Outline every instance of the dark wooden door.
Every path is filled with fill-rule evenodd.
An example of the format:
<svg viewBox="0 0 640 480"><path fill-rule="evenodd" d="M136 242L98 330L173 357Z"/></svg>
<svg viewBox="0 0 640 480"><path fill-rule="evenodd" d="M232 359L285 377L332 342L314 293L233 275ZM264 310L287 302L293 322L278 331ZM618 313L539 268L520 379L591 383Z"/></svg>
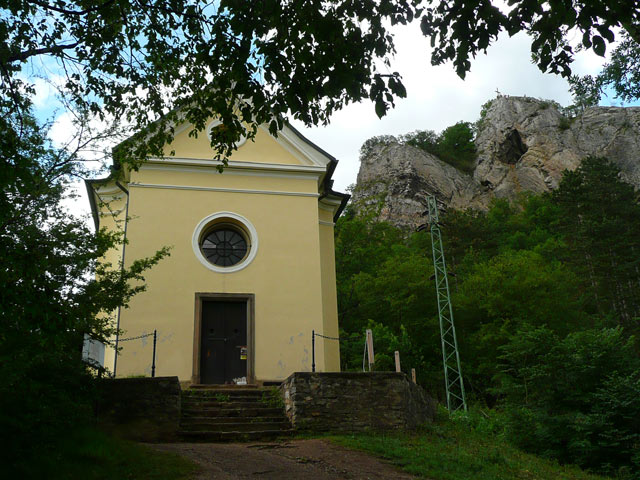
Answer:
<svg viewBox="0 0 640 480"><path fill-rule="evenodd" d="M201 337L200 380L201 384L228 384L233 383L233 379L247 377L247 302L215 301L204 301L202 307Z"/></svg>

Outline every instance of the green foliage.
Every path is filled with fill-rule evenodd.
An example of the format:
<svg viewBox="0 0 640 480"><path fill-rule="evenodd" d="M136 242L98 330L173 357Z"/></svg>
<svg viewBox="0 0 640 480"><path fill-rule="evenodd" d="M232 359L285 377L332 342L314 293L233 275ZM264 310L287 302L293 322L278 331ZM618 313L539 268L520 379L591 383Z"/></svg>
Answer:
<svg viewBox="0 0 640 480"><path fill-rule="evenodd" d="M386 25L411 22L418 12L411 1L362 4L347 2L332 4L310 3L302 7L295 2L201 2L193 0L177 0L167 4L121 1L110 1L88 6L82 0L61 2L1 2L0 30L2 78L0 89L3 98L12 99L22 90L34 67L46 59L61 68L50 75L50 68L35 69L32 77L61 75L68 104L103 118L125 119L133 125L134 138L120 146L116 154L121 162L140 162L150 155L161 156L163 146L172 140L175 123L186 120L193 125L192 136L202 132L212 116L217 116L226 127L213 132L211 142L218 158L225 159L234 149L233 143L244 134L253 139L260 124L268 124L272 134L282 128L286 116L290 115L308 125L327 123L332 114L347 104L367 99L373 101L377 116L383 116L397 98L407 97L399 72L379 71L379 65L388 65L395 50L393 38Z"/></svg>
<svg viewBox="0 0 640 480"><path fill-rule="evenodd" d="M395 350L400 353L401 364L405 372L411 371L409 365L415 366L423 363L423 359L419 355L420 347L412 341L405 326L401 325L396 329L370 320L366 327L371 329L375 343L374 351L375 355L375 363L373 367L374 371L395 371ZM342 370L353 371L362 371L365 339L365 328L361 332L349 333L341 332L341 354L343 361Z"/></svg>
<svg viewBox="0 0 640 480"><path fill-rule="evenodd" d="M230 400L230 396L227 394L216 392L213 396L214 399L218 402L227 402Z"/></svg>
<svg viewBox="0 0 640 480"><path fill-rule="evenodd" d="M423 34L432 40L431 62L436 65L452 60L458 75L463 78L471 67L471 58L486 50L503 30L513 35L523 30L533 37L531 48L540 69L569 76L574 51L565 38L576 29L582 37L582 46L602 56L618 28L626 30L630 38L639 39L636 13L627 0L602 0L579 3L543 3L515 0L507 14L492 0L481 6L469 0L454 0L442 4L426 5L410 0L359 3L348 1L328 3L312 2L302 7L296 2L224 2L212 4L188 0L176 0L167 5L112 0L88 7L80 0L71 0L57 4L24 1L2 2L3 15L0 19L0 42L7 47L0 52L3 79L0 88L3 97L18 103L25 86L25 78L62 76L67 103L104 118L128 119L139 132L116 153L121 161L142 161L150 154L161 155L163 146L172 140L175 121L186 120L194 126L191 134L201 133L210 117L217 114L227 128L215 131L211 141L218 157L224 159L234 150L233 142L245 133L253 139L260 124L268 124L272 134L281 129L288 114L308 125L326 123L333 113L350 103L371 99L380 118L393 106L395 99L407 96L400 73L387 70L396 47L389 25L406 24L419 19ZM46 60L61 66L59 72L33 68Z"/></svg>
<svg viewBox="0 0 640 480"><path fill-rule="evenodd" d="M507 250L486 261L476 263L466 277L460 289L452 298L458 312L456 324L461 337L459 341L463 358L474 360L466 363L465 374L479 382L486 384L497 371L495 347L505 344L515 330L525 325L550 324L555 329L565 332L579 325L584 319L581 310L579 283L575 275L560 263L547 260L539 253L529 250Z"/></svg>
<svg viewBox="0 0 640 480"><path fill-rule="evenodd" d="M624 101L629 102L640 99L640 40L637 35L633 38L628 32L624 32L621 40L612 52L610 61L604 65L601 72L597 76L586 75L582 77L572 76L569 80L571 91L574 97L574 102L577 107L582 109L588 106L597 105L603 94L612 89L616 96Z"/></svg>
<svg viewBox="0 0 640 480"><path fill-rule="evenodd" d="M640 222L640 208L634 188L620 180L618 170L604 159L586 158L576 171L565 172L559 188L551 194L522 196L515 202L495 199L487 212L449 210L441 217L448 270L456 274L449 277L459 347L467 393L473 399L490 406L500 405L507 411L509 437L527 450L626 478L638 467L638 424L638 348L629 337L640 334L640 282L638 226ZM351 213L339 221L336 230L337 273L342 337L353 341L344 342L341 352L344 368L361 369L365 328L372 328L380 368L393 369L392 351L400 350L403 368L417 368L419 383L442 399L443 382L440 336L432 274L430 238L427 232L411 234ZM500 431L498 422L491 428Z"/></svg>
<svg viewBox="0 0 640 480"><path fill-rule="evenodd" d="M560 118L558 125L559 130L564 131L568 130L571 126L571 120L564 116Z"/></svg>
<svg viewBox="0 0 640 480"><path fill-rule="evenodd" d="M507 345L502 347L500 383L498 390L503 396L506 410L509 416L507 429L510 439L526 450L609 474L617 474L624 478L639 478L640 462L637 449L640 442L640 360L635 352L634 338L626 339L621 329L597 329L574 332L562 337L545 326L518 331Z"/></svg>
<svg viewBox="0 0 640 480"><path fill-rule="evenodd" d="M439 135L431 130L417 130L401 136L400 139L404 144L410 145L432 154L437 155L438 151Z"/></svg>
<svg viewBox="0 0 640 480"><path fill-rule="evenodd" d="M454 125L446 128L440 135L437 149L438 155L442 160L452 165L462 171L468 173L472 173L477 154L474 139L474 132L472 126L469 122L459 122Z"/></svg>
<svg viewBox="0 0 640 480"><path fill-rule="evenodd" d="M93 233L83 219L75 218L62 205L68 183L74 178L86 174L81 163L74 154L54 148L47 139L47 131L28 115L17 115L0 104L0 176L0 310L0 378L0 429L11 442L0 452L0 458L25 458L37 452L38 448L90 415L95 378L81 359L84 334L105 343L114 332L109 315L98 315L127 305L132 296L144 290L144 272L169 253L165 248L152 257L135 261L127 268L97 264L109 250L119 245L120 236L102 231Z"/></svg>
<svg viewBox="0 0 640 480"><path fill-rule="evenodd" d="M261 396L260 401L264 404L274 408L284 408L284 403L280 389L277 387L273 387L268 390L263 392Z"/></svg>
<svg viewBox="0 0 640 480"><path fill-rule="evenodd" d="M397 142L398 140L397 138L391 135L381 135L379 136L375 136L368 139L364 142L360 149L360 159L361 159L370 155L373 148L378 145L390 145Z"/></svg>
<svg viewBox="0 0 640 480"><path fill-rule="evenodd" d="M494 99L490 99L481 106L481 109L479 119L476 121L475 126L476 131L479 132L484 128L488 112L492 105L493 105Z"/></svg>
<svg viewBox="0 0 640 480"><path fill-rule="evenodd" d="M196 465L176 454L158 452L146 446L111 437L94 428L69 430L43 447L36 458L14 458L14 464L3 464L3 472L6 478L34 479L45 478L53 480L83 479L90 480L106 480L118 478L128 478L140 480L186 480L199 470Z"/></svg>
<svg viewBox="0 0 640 480"><path fill-rule="evenodd" d="M454 125L446 128L439 135L430 130L422 131L418 130L396 137L388 135L376 136L365 141L360 150L360 159L369 156L376 145L390 145L394 143L410 145L437 156L445 162L466 173L472 173L475 166L475 161L477 153L474 141L475 134L473 125L468 122L459 122Z"/></svg>
<svg viewBox="0 0 640 480"><path fill-rule="evenodd" d="M553 100L545 99L543 99L541 103L541 109L544 110L551 107L555 108L557 110L561 110L562 106L557 102Z"/></svg>
<svg viewBox="0 0 640 480"><path fill-rule="evenodd" d="M574 49L568 43L567 38L574 32L581 36L583 49L592 49L598 56L604 56L608 44L614 42L616 27L624 28L637 42L640 38L640 32L637 27L637 9L631 8L627 0L598 0L580 3L534 2L515 0L508 4L512 7L508 12L495 2L487 2L481 6L468 0L453 0L448 2L430 6L422 16L421 27L424 35L429 37L434 48L431 58L432 64L438 65L452 60L459 77L464 78L471 67L471 59L485 50L503 31L513 35L523 30L533 37L531 49L535 62L542 71L556 73L569 77L571 73L570 65L573 61Z"/></svg>
<svg viewBox="0 0 640 480"><path fill-rule="evenodd" d="M552 461L524 453L507 442L500 435L502 419L493 412L488 413L472 408L470 412L450 418L446 411L440 411L434 424L427 424L417 433L338 436L329 437L331 441L352 448L358 449L384 458L396 464L406 472L425 478L448 480L499 480L534 479L596 480L602 477L586 473L573 466L561 466Z"/></svg>
<svg viewBox="0 0 640 480"><path fill-rule="evenodd" d="M433 271L430 260L430 245L425 234L418 234L407 237L401 230L383 222L378 222L349 212L338 221L336 228L336 267L341 336L341 350L342 368L352 370L361 370L365 328L374 329L376 364L377 370L394 368L393 351L400 350L402 369L407 372L416 367L419 380L433 387L434 392L442 388L438 375L441 370L441 354L432 346L439 345L435 312L435 297L423 293L432 289L429 277Z"/></svg>
<svg viewBox="0 0 640 480"><path fill-rule="evenodd" d="M593 307L602 317L612 312L629 333L640 334L640 291L637 287L640 277L640 238L637 233L640 222L640 207L637 195L632 186L620 180L619 169L603 158L586 158L577 170L565 173L559 189L554 192L553 199L559 210L558 227L568 246L568 254L574 259L574 269L583 280L583 286Z"/></svg>

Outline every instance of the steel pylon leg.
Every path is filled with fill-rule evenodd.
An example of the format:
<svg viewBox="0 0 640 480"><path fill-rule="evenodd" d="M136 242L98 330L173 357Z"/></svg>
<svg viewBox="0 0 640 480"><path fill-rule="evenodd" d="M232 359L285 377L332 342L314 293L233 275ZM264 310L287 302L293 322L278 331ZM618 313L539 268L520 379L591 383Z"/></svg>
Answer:
<svg viewBox="0 0 640 480"><path fill-rule="evenodd" d="M435 196L429 196L428 201L428 223L430 230L431 238L439 320L441 335L442 352L447 402L447 408L451 414L460 409L467 410L464 386L454 323L446 265L439 222L437 202Z"/></svg>

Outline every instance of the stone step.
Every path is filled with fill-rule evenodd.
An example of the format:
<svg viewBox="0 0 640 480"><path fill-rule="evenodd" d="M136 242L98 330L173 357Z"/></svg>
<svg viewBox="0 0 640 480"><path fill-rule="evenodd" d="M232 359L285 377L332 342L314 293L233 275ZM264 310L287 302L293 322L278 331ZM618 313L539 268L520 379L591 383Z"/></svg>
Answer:
<svg viewBox="0 0 640 480"><path fill-rule="evenodd" d="M261 422L215 423L211 422L201 423L181 423L180 427L182 431L187 432L241 432L264 431L288 431L292 428L288 421L279 421L277 422Z"/></svg>
<svg viewBox="0 0 640 480"><path fill-rule="evenodd" d="M270 423L289 422L288 418L282 413L279 415L268 416L244 417L240 416L236 417L217 417L195 416L183 416L180 421L181 425L196 424L220 424L225 423L229 424L242 423Z"/></svg>
<svg viewBox="0 0 640 480"><path fill-rule="evenodd" d="M228 385L222 385L200 384L193 384L189 386L188 391L192 390L209 391L242 391L259 390L264 389L255 384L243 385L238 385L234 384Z"/></svg>
<svg viewBox="0 0 640 480"><path fill-rule="evenodd" d="M191 417L195 416L208 417L247 417L270 416L283 415L283 409L279 408L264 406L266 407L258 407L254 406L250 408L249 407L237 408L209 408L191 407L183 405L182 408L182 417Z"/></svg>
<svg viewBox="0 0 640 480"><path fill-rule="evenodd" d="M213 389L209 390L187 390L182 393L183 398L189 398L214 397L221 396L233 398L238 397L260 397L266 394L271 394L268 390L257 389L253 390L226 390Z"/></svg>
<svg viewBox="0 0 640 480"><path fill-rule="evenodd" d="M271 440L283 437L288 437L293 434L293 430L274 430L254 431L256 430L243 432L237 431L214 432L210 431L180 431L179 435L182 440L186 442L243 442L265 440Z"/></svg>
<svg viewBox="0 0 640 480"><path fill-rule="evenodd" d="M252 408L271 407L268 403L257 400L253 401L214 401L210 400L192 401L182 401L183 408L220 408L224 409L235 408Z"/></svg>
<svg viewBox="0 0 640 480"><path fill-rule="evenodd" d="M244 402L265 402L261 396L237 396L229 397L231 396L223 397L197 396L191 396L185 397L184 395L181 399L183 403L192 403L213 402L217 403Z"/></svg>
<svg viewBox="0 0 640 480"><path fill-rule="evenodd" d="M216 394L202 394L198 392L193 394L183 394L181 398L184 400L211 400L224 401L225 399L232 400L244 399L253 400L259 400L263 398L263 393L261 392L252 393L246 392L230 394L224 393L216 392Z"/></svg>

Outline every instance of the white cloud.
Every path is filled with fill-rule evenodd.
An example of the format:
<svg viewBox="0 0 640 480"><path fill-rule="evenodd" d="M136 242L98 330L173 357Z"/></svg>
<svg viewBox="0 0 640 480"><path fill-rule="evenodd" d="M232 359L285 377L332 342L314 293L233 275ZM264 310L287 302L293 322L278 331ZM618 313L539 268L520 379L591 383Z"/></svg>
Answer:
<svg viewBox="0 0 640 480"><path fill-rule="evenodd" d="M406 99L398 100L394 109L381 119L377 119L373 104L369 101L351 105L333 115L330 126L307 128L297 121L291 122L308 138L339 159L340 163L334 175L336 189L343 190L355 181L359 167L358 152L363 142L372 136L384 134L401 134L418 129L440 130L461 120L474 121L478 118L482 104L496 95L496 90L508 95L523 95L554 100L566 105L571 101L567 82L559 76L541 73L530 61L530 38L523 33L510 38L505 34L484 54L478 56L472 63L472 69L465 80L458 78L451 63L436 67L430 65L430 48L427 40L421 33L417 22L411 25L393 28L396 35L397 55L389 71L398 71L402 74L408 95ZM574 74L595 74L605 60L589 51L579 53L573 66ZM59 144L67 142L73 130L70 113L59 116L49 135ZM87 200L78 199L77 204L88 208ZM43 102L48 98L44 90L38 101Z"/></svg>
<svg viewBox="0 0 640 480"><path fill-rule="evenodd" d="M94 174L104 173L104 166L110 162L108 153L122 138L118 136L109 136L85 143L93 136L107 131L109 122L94 118L88 122L85 128L81 131L72 112L66 111L58 116L53 123L49 131L49 137L55 147L77 152L79 160L85 162L84 167ZM78 197L65 199L62 203L63 208L67 209L70 214L79 217L84 217L89 221L90 208L85 186L83 180L77 179L69 186L68 192Z"/></svg>
<svg viewBox="0 0 640 480"><path fill-rule="evenodd" d="M343 190L355 181L359 166L358 156L359 148L365 140L375 135L388 134L396 135L419 129L439 131L459 121L475 121L478 117L482 104L496 96L496 90L503 94L536 97L555 100L564 105L572 102L567 82L559 76L541 73L537 67L531 63L530 38L523 33L510 38L505 34L484 54L478 56L472 63L472 68L465 80L458 78L451 63L436 67L430 64L430 49L428 41L420 32L419 25L416 23L405 27L395 28L397 54L390 70L400 72L407 88L407 98L396 102L396 107L380 120L376 117L373 104L367 101L349 106L334 115L330 125L326 127L305 128L300 122L291 122L308 138L339 159L340 163L334 175L336 189ZM590 52L582 52L577 55L573 68L576 74L596 73L605 60Z"/></svg>

